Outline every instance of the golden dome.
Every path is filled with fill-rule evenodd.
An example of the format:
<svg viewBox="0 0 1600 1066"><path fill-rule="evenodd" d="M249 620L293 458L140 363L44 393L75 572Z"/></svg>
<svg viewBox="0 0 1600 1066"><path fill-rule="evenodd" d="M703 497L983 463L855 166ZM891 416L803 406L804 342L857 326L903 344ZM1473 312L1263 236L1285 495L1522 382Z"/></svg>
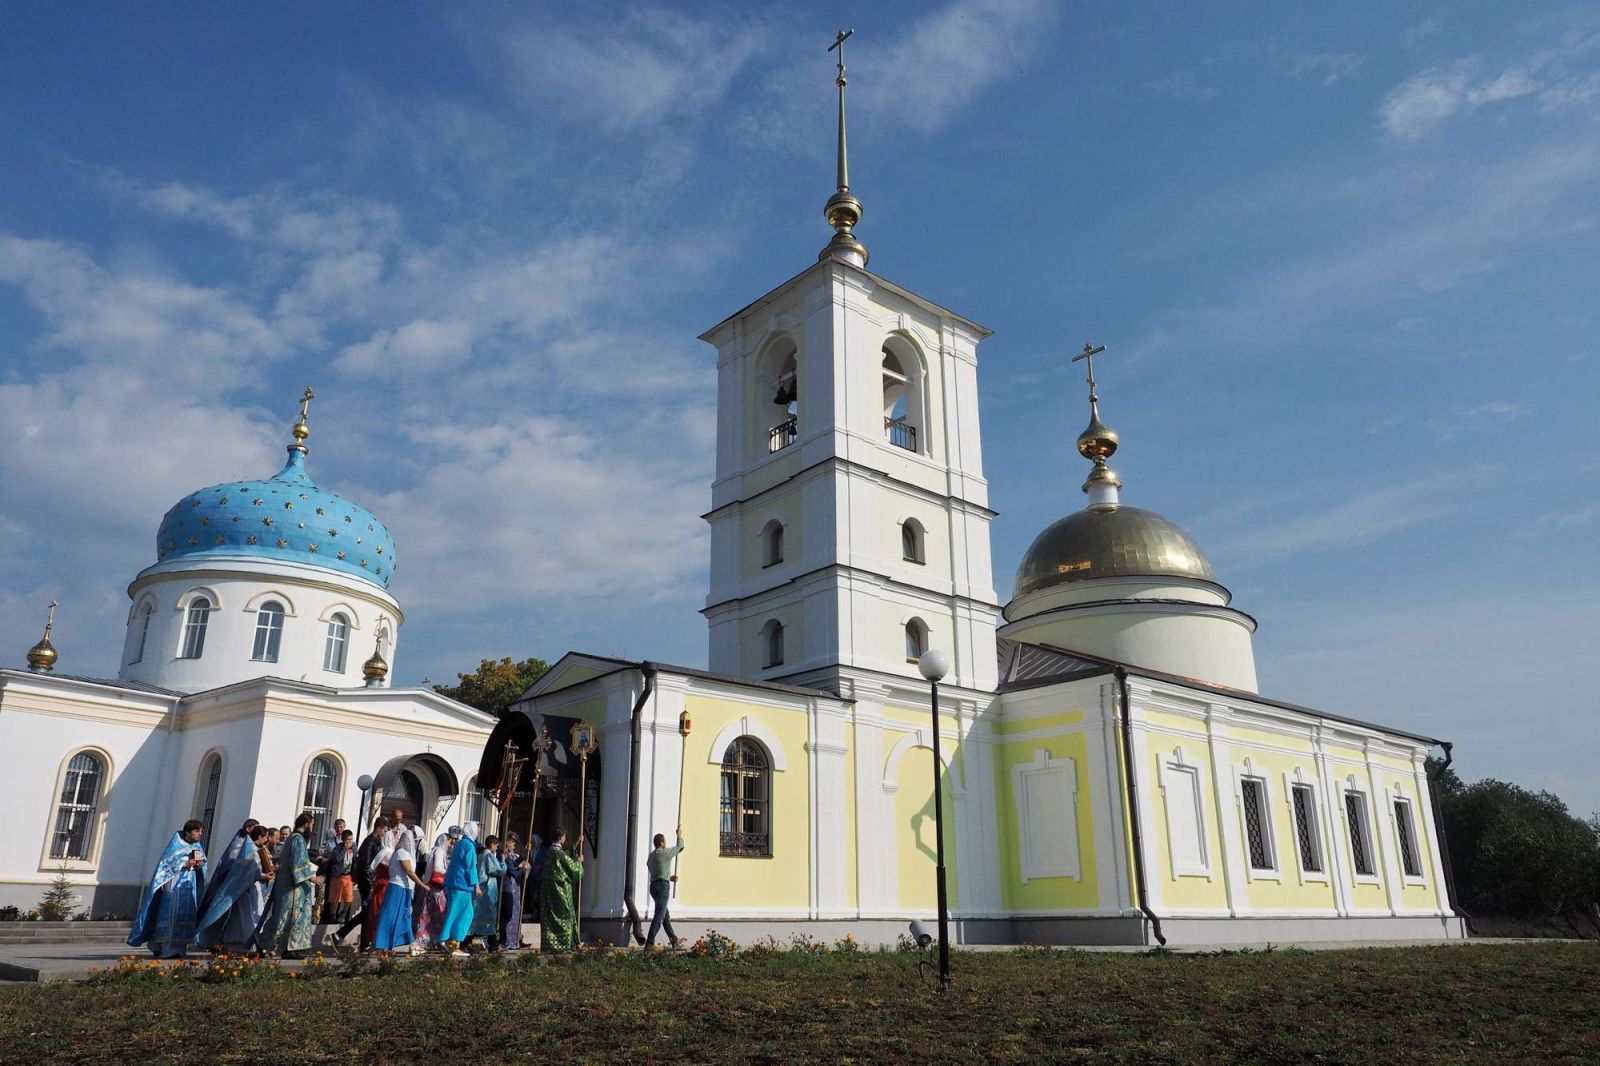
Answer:
<svg viewBox="0 0 1600 1066"><path fill-rule="evenodd" d="M389 666L379 650L375 650L372 655L363 665L363 676L370 681L381 681L386 677L389 671Z"/></svg>
<svg viewBox="0 0 1600 1066"><path fill-rule="evenodd" d="M48 671L52 669L59 655L46 635L28 651L26 659L32 669L36 671Z"/></svg>
<svg viewBox="0 0 1600 1066"><path fill-rule="evenodd" d="M1061 584L1107 577L1170 577L1215 581L1212 566L1197 544L1172 522L1153 512L1126 505L1103 510L1087 509L1069 514L1042 531L1025 554L1016 577L1014 599Z"/></svg>

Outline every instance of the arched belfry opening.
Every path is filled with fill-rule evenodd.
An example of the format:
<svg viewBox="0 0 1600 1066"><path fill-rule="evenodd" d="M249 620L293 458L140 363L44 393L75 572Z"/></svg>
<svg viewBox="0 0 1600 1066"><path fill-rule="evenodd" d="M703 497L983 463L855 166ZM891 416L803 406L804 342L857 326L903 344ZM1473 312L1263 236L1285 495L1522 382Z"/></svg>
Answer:
<svg viewBox="0 0 1600 1066"><path fill-rule="evenodd" d="M881 376L885 438L890 445L918 453L926 452L925 376L920 356L913 345L903 336L891 335L882 345Z"/></svg>
<svg viewBox="0 0 1600 1066"><path fill-rule="evenodd" d="M758 377L757 412L756 424L761 448L765 453L777 452L794 443L798 436L800 410L797 348L792 340L784 338L775 342L763 356Z"/></svg>

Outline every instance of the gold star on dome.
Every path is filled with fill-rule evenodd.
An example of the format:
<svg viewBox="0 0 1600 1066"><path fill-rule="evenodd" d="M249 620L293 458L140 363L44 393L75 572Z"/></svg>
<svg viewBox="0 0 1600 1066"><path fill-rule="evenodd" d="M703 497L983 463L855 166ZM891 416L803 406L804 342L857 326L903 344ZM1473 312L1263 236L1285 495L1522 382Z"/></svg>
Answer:
<svg viewBox="0 0 1600 1066"><path fill-rule="evenodd" d="M280 548L284 548L288 546L288 541L280 538L276 543L276 546Z"/></svg>
<svg viewBox="0 0 1600 1066"><path fill-rule="evenodd" d="M264 526L270 527L274 525L275 523L274 519L270 517L264 517L262 520Z"/></svg>
<svg viewBox="0 0 1600 1066"><path fill-rule="evenodd" d="M317 543L311 543L308 547L309 551L313 553L318 552L319 546Z"/></svg>
<svg viewBox="0 0 1600 1066"><path fill-rule="evenodd" d="M257 542L257 536L254 534L248 534L247 537L247 544L251 545L255 545Z"/></svg>

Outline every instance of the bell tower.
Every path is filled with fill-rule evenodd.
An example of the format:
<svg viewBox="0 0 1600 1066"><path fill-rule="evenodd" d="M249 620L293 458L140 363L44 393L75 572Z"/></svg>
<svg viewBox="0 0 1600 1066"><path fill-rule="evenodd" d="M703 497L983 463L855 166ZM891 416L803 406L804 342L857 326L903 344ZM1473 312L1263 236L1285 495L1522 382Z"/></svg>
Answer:
<svg viewBox="0 0 1600 1066"><path fill-rule="evenodd" d="M987 483L983 477L977 394L977 347L990 330L866 270L868 252L855 232L863 207L849 185L842 30L831 49L838 51L838 181L823 211L835 233L814 264L700 336L718 350L717 462L711 510L705 515L712 532L708 618L710 670L739 676L800 683L844 692L867 678L918 678L915 658L930 647L946 651L953 666L947 684L991 691L996 681L995 632L998 607L992 581Z"/></svg>

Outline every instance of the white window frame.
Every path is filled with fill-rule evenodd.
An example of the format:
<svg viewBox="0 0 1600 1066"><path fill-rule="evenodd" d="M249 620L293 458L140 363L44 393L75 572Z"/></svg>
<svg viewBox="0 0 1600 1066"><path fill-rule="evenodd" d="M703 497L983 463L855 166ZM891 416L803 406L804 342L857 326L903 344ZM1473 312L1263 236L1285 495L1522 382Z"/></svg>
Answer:
<svg viewBox="0 0 1600 1066"><path fill-rule="evenodd" d="M1404 883L1410 885L1426 885L1426 866L1417 829L1416 806L1409 798L1397 788L1390 791L1390 814L1395 830L1397 863ZM1407 839L1417 867L1417 872L1413 874L1405 868L1405 856ZM1404 822L1401 816L1401 807L1404 807Z"/></svg>
<svg viewBox="0 0 1600 1066"><path fill-rule="evenodd" d="M1243 863L1248 880L1281 881L1281 866L1275 836L1275 825L1271 814L1270 793L1266 776L1256 771L1251 760L1247 758L1242 766L1236 766L1234 776L1234 792L1239 818L1239 826ZM1260 830L1266 865L1257 867L1250 854L1247 805L1245 799L1246 781L1259 789L1257 811L1261 823Z"/></svg>
<svg viewBox="0 0 1600 1066"><path fill-rule="evenodd" d="M295 797L299 805L295 810L295 815L308 811L321 812L326 818L319 817L314 828L315 835L312 844L317 845L335 821L342 817L341 801L346 775L344 760L333 750L322 749L315 752L306 760L299 778L299 789ZM319 759L326 759L333 767L327 807L313 807L307 803L307 793L312 768Z"/></svg>
<svg viewBox="0 0 1600 1066"><path fill-rule="evenodd" d="M138 630L133 656L127 661L129 665L141 663L147 650L150 626L155 612L155 605L153 601L144 600L136 610L136 623Z"/></svg>
<svg viewBox="0 0 1600 1066"><path fill-rule="evenodd" d="M183 608L185 619L180 631L179 659L200 660L203 656L211 612L217 610L216 602L203 593L189 597ZM197 620L196 611L200 612Z"/></svg>
<svg viewBox="0 0 1600 1066"><path fill-rule="evenodd" d="M275 663L279 661L287 614L285 604L276 600L266 600L255 610L256 618L252 645L251 662Z"/></svg>
<svg viewBox="0 0 1600 1066"><path fill-rule="evenodd" d="M345 673L347 666L352 625L350 618L342 612L337 612L328 618L325 639L323 665L324 671L339 674ZM336 646L338 650L337 659L330 666L330 657ZM335 637L335 626L342 626L342 633Z"/></svg>
<svg viewBox="0 0 1600 1066"><path fill-rule="evenodd" d="M1213 873L1205 820L1203 768L1187 761L1181 747L1174 749L1170 757L1163 755L1159 757L1159 778L1163 796L1163 808L1167 821L1166 834L1173 880L1185 876L1197 876L1211 880ZM1201 861L1197 863L1180 863L1174 845L1169 800L1172 790L1186 789L1191 792L1194 803L1198 848Z"/></svg>
<svg viewBox="0 0 1600 1066"><path fill-rule="evenodd" d="M1356 883L1376 885L1381 884L1381 857L1377 850L1377 841L1372 825L1371 798L1366 791L1356 786L1352 780L1341 789L1341 803L1340 820L1345 829L1345 848L1352 877ZM1358 869L1356 862L1354 834L1359 832L1372 872L1363 872ZM1357 824L1351 825L1349 804L1351 795L1357 797Z"/></svg>
<svg viewBox="0 0 1600 1066"><path fill-rule="evenodd" d="M115 779L115 765L108 751L98 746L83 746L70 750L60 762L50 800L38 867L40 871L53 871L63 867L72 872L92 872L98 870L106 833L106 826L113 784ZM101 765L101 777L94 804L91 810L87 856L80 859L53 858L52 854L62 795L71 763L77 756L86 754L97 758Z"/></svg>
<svg viewBox="0 0 1600 1066"><path fill-rule="evenodd" d="M1065 877L1082 881L1081 844L1078 832L1078 778L1075 760L1069 757L1055 757L1043 748L1034 753L1032 761L1014 765L1012 769L1012 783L1019 848L1019 870L1022 883L1027 884L1031 879ZM1034 851L1035 834L1030 830L1035 818L1052 821L1061 820L1069 829L1069 841L1064 861L1053 863L1043 861ZM1029 777L1064 777L1068 792L1067 810L1035 812L1031 810L1028 787Z"/></svg>
<svg viewBox="0 0 1600 1066"><path fill-rule="evenodd" d="M1284 776L1285 798L1288 822L1295 854L1295 867L1301 883L1314 882L1329 883L1328 852L1323 835L1324 818L1319 803L1320 791L1314 781L1306 780L1302 768L1296 767L1292 773ZM1320 870L1305 869L1305 852L1301 844L1299 820L1294 801L1297 790L1307 794L1306 811L1309 821L1307 836Z"/></svg>

